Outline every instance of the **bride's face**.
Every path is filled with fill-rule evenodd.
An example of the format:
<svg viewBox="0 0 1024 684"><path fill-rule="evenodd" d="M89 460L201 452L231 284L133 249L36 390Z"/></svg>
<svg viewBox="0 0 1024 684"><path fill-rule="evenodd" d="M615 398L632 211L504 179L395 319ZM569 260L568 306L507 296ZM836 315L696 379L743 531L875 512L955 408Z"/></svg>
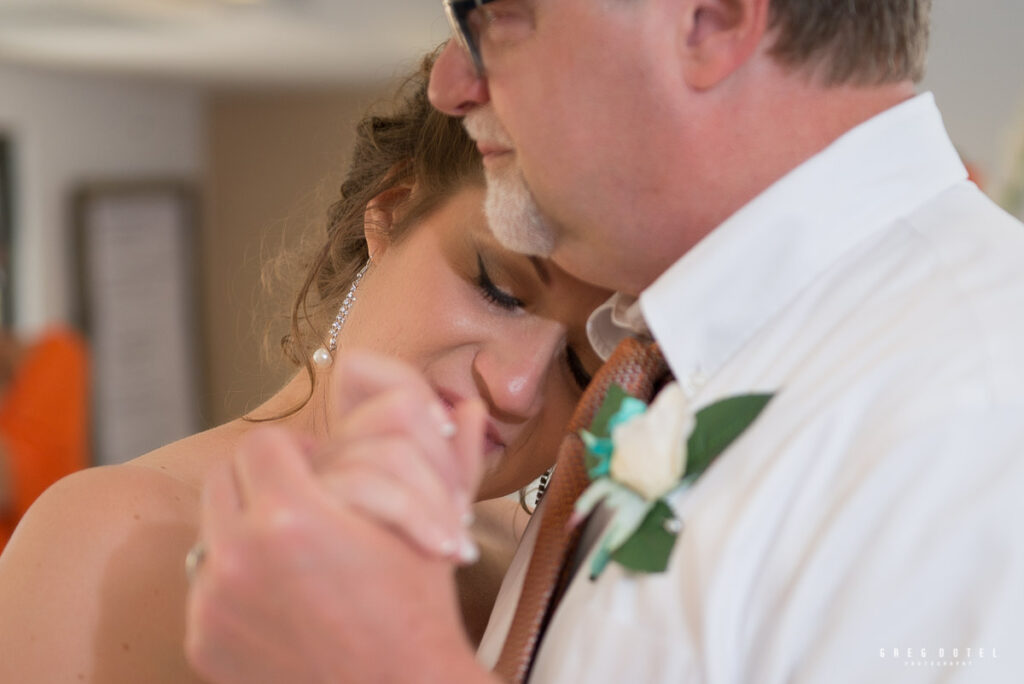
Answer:
<svg viewBox="0 0 1024 684"><path fill-rule="evenodd" d="M590 312L611 293L579 282L550 263L522 256L501 247L489 231L483 213L483 188L465 188L391 244L372 244L374 263L359 286L357 301L339 339L339 347L372 349L402 359L420 369L441 400L450 404L464 398L481 397L487 404L490 415L486 448L487 473L481 486L480 499L510 493L530 482L552 464L567 421L590 376L601 364L586 339L585 324Z"/></svg>

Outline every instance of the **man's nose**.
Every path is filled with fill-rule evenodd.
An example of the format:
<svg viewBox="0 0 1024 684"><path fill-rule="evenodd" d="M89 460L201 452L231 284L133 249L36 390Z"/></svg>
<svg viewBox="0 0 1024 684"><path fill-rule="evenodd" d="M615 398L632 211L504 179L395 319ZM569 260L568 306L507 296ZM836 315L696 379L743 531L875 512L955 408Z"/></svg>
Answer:
<svg viewBox="0 0 1024 684"><path fill-rule="evenodd" d="M471 58L458 44L456 40L449 40L437 58L432 68L428 90L429 99L436 109L452 116L463 116L476 107L489 102L489 92L486 78L477 74Z"/></svg>
<svg viewBox="0 0 1024 684"><path fill-rule="evenodd" d="M562 337L553 325L552 330L530 335L527 339L512 336L493 341L479 349L474 360L474 370L477 381L484 386L479 389L494 411L508 420L521 420L535 417L542 407L548 375L553 367L562 343Z"/></svg>

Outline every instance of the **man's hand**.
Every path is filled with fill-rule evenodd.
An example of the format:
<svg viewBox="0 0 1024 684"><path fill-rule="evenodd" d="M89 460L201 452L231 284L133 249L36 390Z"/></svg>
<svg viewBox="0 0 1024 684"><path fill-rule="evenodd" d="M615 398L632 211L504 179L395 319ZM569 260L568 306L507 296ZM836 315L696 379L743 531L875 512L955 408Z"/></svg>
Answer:
<svg viewBox="0 0 1024 684"><path fill-rule="evenodd" d="M333 410L343 417L328 443L314 447L307 439L279 427L259 428L246 438L232 461L212 474L204 492L201 536L207 552L188 599L186 650L191 664L205 677L216 682L396 681L489 680L476 664L462 630L454 590L451 563L441 555L458 555L464 505L479 476L483 423L482 406L470 402L449 415L420 377L399 364L362 355L356 364L342 362L336 370L339 389ZM439 426L451 419L457 424L456 436L450 440Z"/></svg>

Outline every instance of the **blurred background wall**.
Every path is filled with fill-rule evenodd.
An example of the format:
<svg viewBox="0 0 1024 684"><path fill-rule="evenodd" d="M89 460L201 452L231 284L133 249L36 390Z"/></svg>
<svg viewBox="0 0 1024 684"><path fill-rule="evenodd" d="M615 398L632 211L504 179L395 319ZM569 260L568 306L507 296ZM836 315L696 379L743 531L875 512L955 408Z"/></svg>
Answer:
<svg viewBox="0 0 1024 684"><path fill-rule="evenodd" d="M346 166L353 125L369 104L389 94L395 76L411 69L418 56L447 36L439 3L410 0L340 1L124 0L0 0L0 131L11 147L14 327L29 338L53 323L75 321L77 296L72 234L72 197L77 187L94 182L169 179L190 184L199 199L196 331L203 425L218 424L252 408L287 376L287 368L267 361L263 345L269 319L286 311L288 293L261 291L260 272L267 259L312 231L320 230ZM1011 177L1014 142L1024 135L1024 43L1016 36L1024 21L1024 4L1009 0L934 3L930 69L923 87L934 91L952 134L966 158L981 170L987 192L1000 196Z"/></svg>
<svg viewBox="0 0 1024 684"><path fill-rule="evenodd" d="M289 312L291 292L284 289L281 279L260 283L269 261L285 250L297 250L303 237L324 232L326 209L336 197L346 169L355 124L370 104L384 96L383 87L363 86L310 92L213 93L209 96L205 113L209 135L206 149L207 181L204 186L206 205L202 245L207 417L210 424L218 424L241 414L282 385L292 368L279 361L277 342L288 327L281 320Z"/></svg>
<svg viewBox="0 0 1024 684"><path fill-rule="evenodd" d="M966 158L976 164L983 175L985 189L996 197L1004 194L1013 175L1022 173L1020 155L1024 146L1024 45L1020 34L1024 26L1024 4L1016 0L934 0L928 71L921 87L934 92L952 137Z"/></svg>
<svg viewBox="0 0 1024 684"><path fill-rule="evenodd" d="M13 227L15 244L13 269L17 279L14 289L15 322L19 330L31 333L54 321L68 320L74 309L73 255L69 253L71 193L81 183L117 178L164 177L193 179L202 184L206 153L205 98L198 87L180 84L156 83L138 78L119 78L5 65L0 62L0 133L5 133L11 145Z"/></svg>

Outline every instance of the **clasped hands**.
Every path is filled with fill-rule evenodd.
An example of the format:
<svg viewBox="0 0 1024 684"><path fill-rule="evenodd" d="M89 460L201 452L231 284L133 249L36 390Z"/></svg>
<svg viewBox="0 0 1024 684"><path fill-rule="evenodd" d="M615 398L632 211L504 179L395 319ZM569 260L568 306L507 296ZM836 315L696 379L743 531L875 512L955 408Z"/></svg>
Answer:
<svg viewBox="0 0 1024 684"><path fill-rule="evenodd" d="M339 354L332 369L328 439L320 441L273 424L251 430L230 460L211 473L203 492L200 537L207 553L190 587L187 610L186 652L192 666L206 679L219 682L407 681L413 670L421 682L461 673L464 680L487 676L477 669L462 630L453 581L453 562L475 561L476 548L465 527L483 468L482 452L487 409L479 399L466 401L449 411L418 372L397 361L368 353Z"/></svg>

